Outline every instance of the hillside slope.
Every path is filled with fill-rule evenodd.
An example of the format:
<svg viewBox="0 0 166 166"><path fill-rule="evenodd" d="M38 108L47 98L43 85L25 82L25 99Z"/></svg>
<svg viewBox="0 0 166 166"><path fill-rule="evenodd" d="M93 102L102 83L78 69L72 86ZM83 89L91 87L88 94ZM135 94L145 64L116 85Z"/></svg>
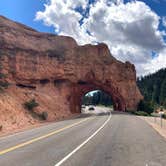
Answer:
<svg viewBox="0 0 166 166"><path fill-rule="evenodd" d="M166 109L166 68L158 71L157 72L138 79L137 80L137 84L146 101L150 101L158 105L163 105Z"/></svg>

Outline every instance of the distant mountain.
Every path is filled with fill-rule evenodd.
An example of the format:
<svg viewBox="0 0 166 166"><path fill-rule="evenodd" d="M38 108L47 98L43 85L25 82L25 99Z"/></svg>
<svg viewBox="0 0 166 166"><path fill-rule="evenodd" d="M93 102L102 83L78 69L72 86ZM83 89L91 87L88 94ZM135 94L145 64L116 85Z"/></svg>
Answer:
<svg viewBox="0 0 166 166"><path fill-rule="evenodd" d="M166 68L160 70L155 73L142 77L137 79L137 84L141 92L144 97L145 101L149 101L156 105L161 105L165 107L166 109Z"/></svg>

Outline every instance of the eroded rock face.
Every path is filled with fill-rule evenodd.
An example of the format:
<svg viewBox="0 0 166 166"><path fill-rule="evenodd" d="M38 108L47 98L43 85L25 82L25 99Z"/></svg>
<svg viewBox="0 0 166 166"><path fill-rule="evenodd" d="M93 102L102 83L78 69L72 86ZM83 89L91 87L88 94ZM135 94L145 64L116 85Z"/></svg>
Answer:
<svg viewBox="0 0 166 166"><path fill-rule="evenodd" d="M80 112L80 104L82 96L89 91L99 89L106 92L112 96L114 103L114 109L124 111L127 109L135 109L142 96L140 93L136 84L136 73L134 65L129 63L130 62L123 63L115 59L110 53L106 44L79 46L72 37L60 36L44 33L40 33L26 26L11 21L3 17L0 17L0 49L1 63L3 67L3 72L7 75L7 79L10 84L9 88L6 92L6 95L12 93L12 97L16 96L21 99L17 104L23 109L19 102L23 102L34 96L40 105L37 111L42 111L42 108L49 112L49 119L52 120L62 116L69 115L72 113Z"/></svg>

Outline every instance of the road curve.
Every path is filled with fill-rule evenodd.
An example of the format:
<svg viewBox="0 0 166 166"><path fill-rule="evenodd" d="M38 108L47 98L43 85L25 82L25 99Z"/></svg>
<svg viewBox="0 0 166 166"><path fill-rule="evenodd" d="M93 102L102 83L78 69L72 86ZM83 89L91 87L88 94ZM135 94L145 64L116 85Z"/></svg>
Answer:
<svg viewBox="0 0 166 166"><path fill-rule="evenodd" d="M105 114L94 115L89 117L82 117L54 123L34 129L23 132L10 136L0 138L0 166L57 166L66 156L70 156L59 165L66 166L166 166L166 140L162 137L144 121L132 115L120 114L114 114L110 117L106 112ZM89 140L84 144L83 143L87 140ZM84 145L78 148L81 144ZM18 146L22 144L25 146ZM77 147L78 150L74 151ZM24 143L30 143L24 145ZM72 155L68 155L72 153Z"/></svg>

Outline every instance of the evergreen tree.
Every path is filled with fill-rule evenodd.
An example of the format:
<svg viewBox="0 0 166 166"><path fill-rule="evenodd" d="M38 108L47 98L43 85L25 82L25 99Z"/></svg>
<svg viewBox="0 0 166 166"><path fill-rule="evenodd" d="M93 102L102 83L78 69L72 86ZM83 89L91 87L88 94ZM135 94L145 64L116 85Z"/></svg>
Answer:
<svg viewBox="0 0 166 166"><path fill-rule="evenodd" d="M82 100L82 104L89 105L101 105L99 104L107 106L112 105L112 100L110 96L102 91L98 91L90 94L85 95Z"/></svg>
<svg viewBox="0 0 166 166"><path fill-rule="evenodd" d="M141 92L144 97L144 100L147 102L152 103L152 105L161 105L161 104L166 107L166 89L165 81L166 79L166 69L161 69L155 73L147 75L148 76L141 77L137 79L137 84Z"/></svg>
<svg viewBox="0 0 166 166"><path fill-rule="evenodd" d="M166 107L165 103L166 105L166 80L165 78L163 82L162 82L160 94L160 105L164 105L162 106Z"/></svg>

